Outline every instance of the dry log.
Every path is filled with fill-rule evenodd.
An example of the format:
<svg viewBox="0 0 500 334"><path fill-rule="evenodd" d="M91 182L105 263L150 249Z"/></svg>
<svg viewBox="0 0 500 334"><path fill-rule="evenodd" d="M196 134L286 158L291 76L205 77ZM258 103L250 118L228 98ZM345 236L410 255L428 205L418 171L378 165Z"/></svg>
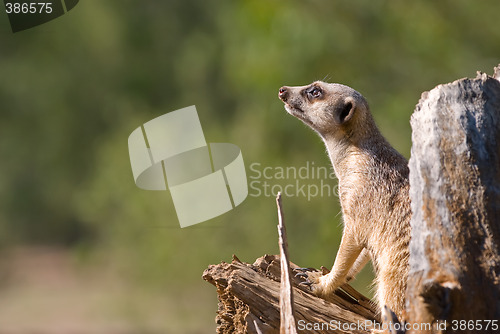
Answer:
<svg viewBox="0 0 500 334"><path fill-rule="evenodd" d="M412 133L412 147L410 163L410 192L413 214L411 222L412 236L410 247L410 271L407 295L407 319L410 324L432 324L433 328L421 329L417 333L434 333L441 332L437 324L446 320L447 330L454 333L493 333L499 330L490 324L486 330L486 320L500 320L500 81L500 67L497 67L493 78L481 73L474 79L462 79L446 85L440 85L429 92L424 93L411 119Z"/></svg>
<svg viewBox="0 0 500 334"><path fill-rule="evenodd" d="M243 263L235 257L231 263L224 263L209 266L204 272L203 279L216 286L219 302L219 307L216 319L218 326L217 333L223 334L236 333L279 333L280 323L279 299L280 293L280 258L276 255L265 255L252 264ZM294 276L292 280L294 298L295 316L299 330L305 326L323 326L322 329L308 329L306 333L368 333L374 321L379 321L376 309L370 300L346 284L326 301L311 294L306 288L299 285L302 279ZM297 268L296 264L290 263L291 268Z"/></svg>

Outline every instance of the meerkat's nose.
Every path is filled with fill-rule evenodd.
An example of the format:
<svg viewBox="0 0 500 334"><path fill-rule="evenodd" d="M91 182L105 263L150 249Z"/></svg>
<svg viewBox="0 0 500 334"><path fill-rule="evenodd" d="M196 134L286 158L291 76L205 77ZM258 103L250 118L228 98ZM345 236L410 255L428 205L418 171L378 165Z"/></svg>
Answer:
<svg viewBox="0 0 500 334"><path fill-rule="evenodd" d="M288 91L287 87L284 86L279 89L279 95L278 93L279 98L283 100L283 101L287 101L286 100L288 96Z"/></svg>

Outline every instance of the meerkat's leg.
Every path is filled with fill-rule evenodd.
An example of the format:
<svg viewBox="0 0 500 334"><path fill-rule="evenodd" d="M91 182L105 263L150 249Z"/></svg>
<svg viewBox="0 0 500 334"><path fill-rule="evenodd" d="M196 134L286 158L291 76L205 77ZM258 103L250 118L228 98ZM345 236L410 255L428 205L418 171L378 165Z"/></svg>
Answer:
<svg viewBox="0 0 500 334"><path fill-rule="evenodd" d="M382 309L385 306L400 316L404 313L405 305L405 295L400 291L406 291L406 283L405 279L406 275L402 273L403 270L393 267L387 268L387 266L381 269L379 274L376 294L379 305Z"/></svg>
<svg viewBox="0 0 500 334"><path fill-rule="evenodd" d="M352 280L364 267L370 260L371 259L371 255L370 254L366 248L363 248L363 249L353 265L347 275L346 280L348 282Z"/></svg>
<svg viewBox="0 0 500 334"><path fill-rule="evenodd" d="M308 280L311 284L312 291L317 295L322 295L324 296L333 293L338 287L346 282L346 278L349 271L362 251L363 247L357 244L353 234L346 228L343 235L339 250L336 257L334 265L330 273L322 276L320 272L312 272L308 273Z"/></svg>

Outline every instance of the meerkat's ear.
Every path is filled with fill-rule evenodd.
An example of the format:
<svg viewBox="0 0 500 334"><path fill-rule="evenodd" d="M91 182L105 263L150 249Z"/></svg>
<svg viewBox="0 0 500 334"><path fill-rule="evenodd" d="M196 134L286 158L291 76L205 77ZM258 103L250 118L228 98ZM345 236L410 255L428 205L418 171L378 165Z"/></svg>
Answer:
<svg viewBox="0 0 500 334"><path fill-rule="evenodd" d="M335 113L335 115L339 124L342 124L350 120L354 114L356 108L356 104L354 99L352 97L348 97L336 108Z"/></svg>

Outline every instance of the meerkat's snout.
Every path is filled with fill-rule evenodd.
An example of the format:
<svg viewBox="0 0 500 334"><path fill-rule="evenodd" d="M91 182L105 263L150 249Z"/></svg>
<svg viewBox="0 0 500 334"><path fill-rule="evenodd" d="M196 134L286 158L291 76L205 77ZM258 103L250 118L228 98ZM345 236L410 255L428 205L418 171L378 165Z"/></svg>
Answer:
<svg viewBox="0 0 500 334"><path fill-rule="evenodd" d="M285 102L286 102L288 95L288 91L287 87L284 86L279 89L279 93L278 95L281 100Z"/></svg>
<svg viewBox="0 0 500 334"><path fill-rule="evenodd" d="M302 110L298 108L299 101L297 101L297 97L293 97L298 93L296 92L292 92L292 87L282 86L279 90L278 96L285 104L286 109L289 113L294 114L288 109L297 109L297 111L301 111L302 113Z"/></svg>
<svg viewBox="0 0 500 334"><path fill-rule="evenodd" d="M312 126L312 122L306 114L306 102L302 92L304 87L292 87L284 86L279 89L278 97L283 101L285 106L285 110L290 114L300 119L308 125Z"/></svg>

